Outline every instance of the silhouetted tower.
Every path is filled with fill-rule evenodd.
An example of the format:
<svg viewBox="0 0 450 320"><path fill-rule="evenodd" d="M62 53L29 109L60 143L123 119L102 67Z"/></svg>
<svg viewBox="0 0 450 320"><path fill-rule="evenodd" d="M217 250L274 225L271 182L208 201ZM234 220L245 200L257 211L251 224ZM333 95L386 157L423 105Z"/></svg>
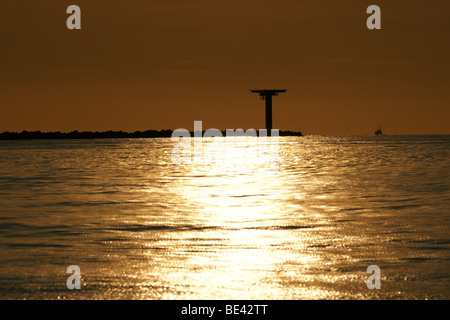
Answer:
<svg viewBox="0 0 450 320"><path fill-rule="evenodd" d="M271 133L272 127L272 96L277 96L279 92L280 93L284 93L288 90L284 89L280 89L282 90L249 90L253 93L257 93L260 95L261 99L266 101L266 125L267 133L270 137Z"/></svg>

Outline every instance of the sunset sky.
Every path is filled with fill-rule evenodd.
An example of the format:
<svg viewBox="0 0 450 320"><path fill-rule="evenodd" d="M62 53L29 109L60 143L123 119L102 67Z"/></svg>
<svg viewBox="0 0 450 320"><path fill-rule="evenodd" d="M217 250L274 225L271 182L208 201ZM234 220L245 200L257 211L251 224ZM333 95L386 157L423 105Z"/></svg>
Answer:
<svg viewBox="0 0 450 320"><path fill-rule="evenodd" d="M411 1L353 0L123 0L100 0L42 1L15 0L0 2L0 132L29 130L54 131L85 131L169 129L185 128L192 131L194 120L203 120L203 129L264 128L264 104L250 89L288 89L287 93L274 98L273 120L275 129L301 131L305 134L338 135L371 135L380 124L386 134L450 134L450 0ZM381 7L381 30L367 30L367 7L373 3ZM67 30L67 6L75 4L81 7L81 30Z"/></svg>

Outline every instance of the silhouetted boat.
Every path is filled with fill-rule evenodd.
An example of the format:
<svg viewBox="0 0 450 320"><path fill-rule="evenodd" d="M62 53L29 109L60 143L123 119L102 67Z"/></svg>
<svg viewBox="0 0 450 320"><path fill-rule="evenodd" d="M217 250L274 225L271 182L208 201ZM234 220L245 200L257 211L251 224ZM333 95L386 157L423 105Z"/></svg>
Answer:
<svg viewBox="0 0 450 320"><path fill-rule="evenodd" d="M379 136L383 135L381 127L379 126L377 130L375 132L375 136Z"/></svg>

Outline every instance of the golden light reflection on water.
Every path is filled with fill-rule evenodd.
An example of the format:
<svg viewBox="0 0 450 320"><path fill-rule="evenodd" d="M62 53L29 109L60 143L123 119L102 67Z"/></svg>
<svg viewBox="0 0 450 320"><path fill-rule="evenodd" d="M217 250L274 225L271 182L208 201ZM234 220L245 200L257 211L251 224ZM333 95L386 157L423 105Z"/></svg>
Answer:
<svg viewBox="0 0 450 320"><path fill-rule="evenodd" d="M0 278L4 279L0 297L26 299L197 299L342 299L348 298L427 299L448 297L448 183L445 179L448 166L448 137L388 137L382 138L280 137L279 170L274 169L249 137L225 152L204 138L205 161L176 166L171 161L171 139L149 139L98 141L31 141L26 149L17 145L3 146L3 179L0 184L3 193L0 228L5 236L0 238L1 262ZM83 290L69 292L65 285L66 267L73 264L80 265L83 277ZM373 264L380 266L382 273L382 290L374 291L366 287L367 267ZM423 163L424 154L430 162Z"/></svg>
<svg viewBox="0 0 450 320"><path fill-rule="evenodd" d="M173 166L167 178L161 177L160 181L164 182L164 190L158 193L159 199L155 198L155 187L149 187L149 203L158 202L162 207L158 214L144 211L136 223L153 228L156 222L164 229L137 235L137 247L150 238L145 250L139 251L135 255L144 255L149 263L134 264L133 268L139 266L136 281L140 297L154 299L316 299L345 297L350 287L353 292L364 289L364 270L359 266L348 267L354 262L350 252L360 243L371 243L364 235L355 236L351 225L345 226L343 230L335 223L346 200L328 192L340 184L338 178L312 163L298 164L311 158L307 149L294 140L281 145L277 166L272 166L274 160L266 144L257 138L242 137L232 143L224 145L224 138L202 139L202 160L196 159L193 153L191 163Z"/></svg>
<svg viewBox="0 0 450 320"><path fill-rule="evenodd" d="M179 248L186 259L183 263L183 267L164 275L167 281L173 283L186 284L187 292L181 297L188 299L256 299L285 296L289 293L279 275L285 278L289 276L285 265L302 265L302 269L307 269L316 262L319 258L306 249L309 232L298 232L297 225L308 224L308 221L297 221L292 224L291 210L282 199L290 196L291 187L282 172L271 167L271 155L266 146L254 138L242 138L242 140L227 146L226 151L216 145L214 140L203 142L203 161L184 166L186 179L182 179L174 188L175 193L179 194L184 206L194 208L189 217L195 223L206 227L200 231L193 231L185 235L185 239L191 239L190 244ZM178 293L168 293L163 297L168 299L181 298ZM314 288L307 288L310 296L320 295L320 292L315 293ZM299 274L290 275L298 280ZM295 248L295 252L290 250L291 246Z"/></svg>

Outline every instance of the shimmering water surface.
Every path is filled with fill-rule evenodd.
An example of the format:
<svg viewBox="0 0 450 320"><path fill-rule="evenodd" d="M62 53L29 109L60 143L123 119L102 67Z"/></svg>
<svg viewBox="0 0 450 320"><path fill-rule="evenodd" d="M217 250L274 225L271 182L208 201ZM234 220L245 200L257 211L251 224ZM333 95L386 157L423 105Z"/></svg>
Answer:
<svg viewBox="0 0 450 320"><path fill-rule="evenodd" d="M28 141L0 141L0 298L5 299L376 299L449 299L450 199L450 136L319 137L279 137L279 169L275 170L255 155L255 138L247 138L231 150L214 149L214 160L181 165L172 163L171 153L176 143L168 139L44 140ZM82 290L68 290L66 268L70 265L79 265L82 276ZM381 290L369 290L366 285L368 265L381 267ZM210 140L204 142L205 155L209 152Z"/></svg>

